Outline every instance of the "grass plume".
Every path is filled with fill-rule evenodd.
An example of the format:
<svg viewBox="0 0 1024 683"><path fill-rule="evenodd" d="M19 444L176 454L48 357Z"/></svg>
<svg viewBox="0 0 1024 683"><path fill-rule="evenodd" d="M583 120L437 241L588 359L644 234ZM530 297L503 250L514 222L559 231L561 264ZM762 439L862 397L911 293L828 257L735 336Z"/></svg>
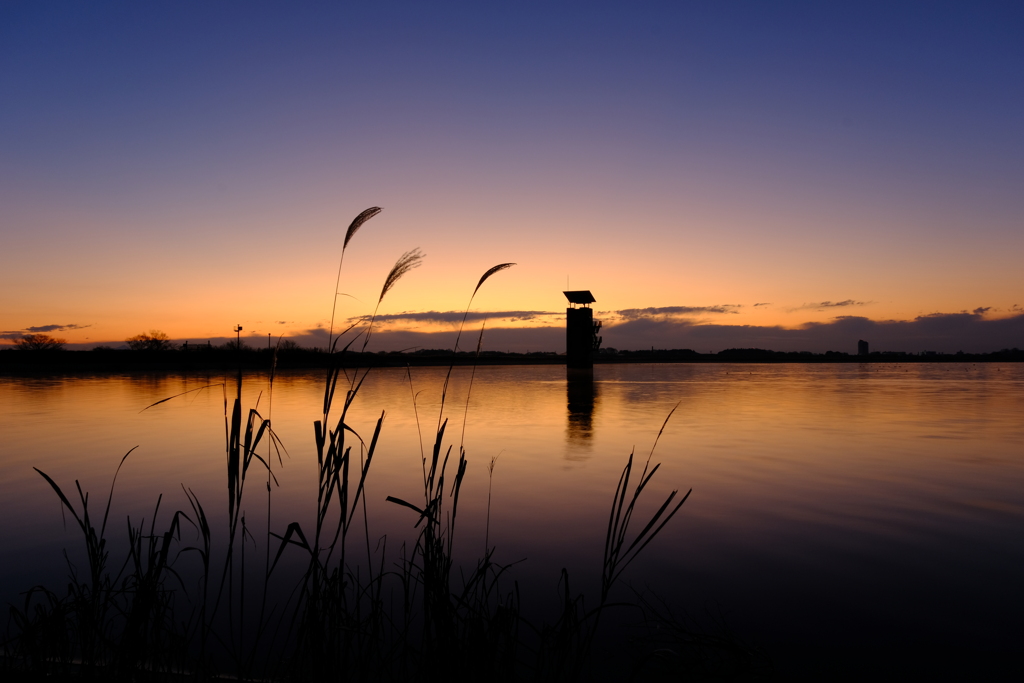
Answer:
<svg viewBox="0 0 1024 683"><path fill-rule="evenodd" d="M332 311L329 332L328 348L333 348L333 333L336 309L341 277L342 268L347 247L352 238L365 222L377 215L383 210L379 207L371 207L366 209L356 216L350 224L346 232L341 252L334 291L332 298Z"/></svg>
<svg viewBox="0 0 1024 683"><path fill-rule="evenodd" d="M419 248L415 248L402 254L396 262L385 279L378 302L378 304L382 301L385 296L394 286L400 279L410 271L420 266L425 256Z"/></svg>

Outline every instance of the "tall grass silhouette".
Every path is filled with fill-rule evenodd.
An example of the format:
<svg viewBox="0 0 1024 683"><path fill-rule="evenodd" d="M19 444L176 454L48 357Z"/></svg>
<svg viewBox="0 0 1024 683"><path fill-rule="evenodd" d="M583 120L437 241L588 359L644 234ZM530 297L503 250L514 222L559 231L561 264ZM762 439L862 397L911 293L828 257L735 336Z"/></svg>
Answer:
<svg viewBox="0 0 1024 683"><path fill-rule="evenodd" d="M570 680L586 675L596 632L624 571L673 518L689 495L673 491L636 534L632 532L638 502L660 466L651 464L653 448L633 489L634 459L630 454L613 494L602 561L599 600L587 611L582 595L573 593L565 568L558 579L561 596L554 621L537 625L526 619L511 565L496 562L489 538L490 491L483 553L470 567L456 567L454 557L461 494L470 460L464 446L475 365L471 369L458 444L453 443L448 395L455 364L446 369L434 432L425 443L410 372L408 376L420 442L422 495L389 495L385 500L408 511L416 536L394 550L370 536L366 489L387 417L382 411L365 438L349 419L372 368L348 366L348 353L360 339L365 351L383 298L425 258L418 248L403 253L386 277L372 315L336 333L334 325L345 253L355 233L382 210L376 206L360 213L346 231L334 290L321 413L313 423L316 474L315 508L311 527L294 520L275 532L271 527L275 455L281 467L285 450L267 415L243 405L243 374L239 368L230 401L227 384L218 385L224 393L226 501L223 529L216 529L195 492L182 486L188 504L159 526L160 497L148 522L127 523L128 556L119 570L112 569L106 537L113 483L98 530L89 509L89 496L76 481L78 502L73 504L53 477L39 472L82 533L88 566L87 577L73 569L65 596L40 586L27 591L21 604L11 607L11 629L4 642L4 666L11 672L34 676L59 675L88 680L167 680L172 674L204 680L226 673L244 680ZM245 513L251 486L266 485L266 526L261 556ZM502 263L485 271L471 293L452 353L457 353L473 299L490 277L516 264ZM271 363L268 401L272 406L274 367ZM479 354L485 329L481 328L475 351ZM496 459L487 467L491 485Z"/></svg>

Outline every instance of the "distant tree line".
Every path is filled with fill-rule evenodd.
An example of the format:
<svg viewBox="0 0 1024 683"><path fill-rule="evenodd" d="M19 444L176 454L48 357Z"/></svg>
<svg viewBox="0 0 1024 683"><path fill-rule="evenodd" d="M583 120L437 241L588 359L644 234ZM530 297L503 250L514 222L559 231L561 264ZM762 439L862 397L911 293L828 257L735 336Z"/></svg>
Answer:
<svg viewBox="0 0 1024 683"><path fill-rule="evenodd" d="M607 347L599 349L594 362L723 362L844 362L981 360L986 361L1024 361L1024 350L1015 348L985 353L942 353L926 351L915 353L875 351L867 356L831 351L823 353L801 352L784 352L755 348L732 348L704 354L691 349L664 349L624 350ZM239 338L214 347L210 342L189 345L187 341L180 345L174 344L166 333L154 329L125 339L129 350L149 354L176 351L220 354L231 352L257 356L273 351L279 358L288 357L291 363L319 363L310 359L327 353L327 349L303 347L290 339L280 339L270 348L251 347ZM402 363L413 358L456 357L468 360L475 358L480 360L508 358L510 363L517 358L532 358L540 362L556 362L560 354L550 351L517 352L487 351L460 351L453 354L452 349L408 349L403 351L348 352L348 356L393 358ZM63 351L67 340L37 333L25 335L14 341L14 350L38 352ZM102 354L119 351L109 346L97 346L93 350Z"/></svg>

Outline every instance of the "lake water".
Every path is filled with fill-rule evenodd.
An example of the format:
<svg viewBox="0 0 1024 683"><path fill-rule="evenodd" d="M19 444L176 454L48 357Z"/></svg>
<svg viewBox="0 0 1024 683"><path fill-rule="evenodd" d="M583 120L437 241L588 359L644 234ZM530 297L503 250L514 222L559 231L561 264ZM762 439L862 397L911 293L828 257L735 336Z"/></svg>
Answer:
<svg viewBox="0 0 1024 683"><path fill-rule="evenodd" d="M681 512L627 572L625 580L656 595L709 630L727 628L743 641L767 652L781 672L842 671L871 675L900 670L985 671L991 678L1015 663L1024 625L1024 364L801 365L701 364L606 365L595 368L592 379L568 382L562 366L477 367L467 408L470 368L456 368L447 401L448 431L457 448L465 417L465 445L470 463L463 491L456 553L467 561L480 555L484 544L489 465L494 457L489 535L500 562L527 558L513 570L522 585L549 599L564 566L589 595L595 590L612 492L630 451L645 460L667 415L677 404L652 457L663 465L650 486L649 511L672 489L694 490ZM222 376L166 375L0 378L0 543L4 556L0 585L4 601L38 582L60 587L67 573L61 549L76 557L81 541L72 528L64 526L58 499L32 467L48 472L69 494L79 479L98 515L120 457L135 445L118 478L108 535L124 537L125 519L151 518L158 493L164 493L162 518L187 505L181 484L193 489L210 512L225 515L224 390L218 385L142 410L172 395L226 380ZM445 368L412 368L373 371L357 399L350 424L368 440L381 410L387 414L367 487L371 536L411 537L412 512L384 501L387 494L414 500L423 490L418 429L430 440L436 427ZM315 508L316 467L312 425L323 401L321 372L279 374L270 396L265 375L246 376L244 402L269 416L289 453L273 457L275 476L271 525L279 532L292 520L307 523ZM251 519L266 518L265 484L254 485L245 504Z"/></svg>

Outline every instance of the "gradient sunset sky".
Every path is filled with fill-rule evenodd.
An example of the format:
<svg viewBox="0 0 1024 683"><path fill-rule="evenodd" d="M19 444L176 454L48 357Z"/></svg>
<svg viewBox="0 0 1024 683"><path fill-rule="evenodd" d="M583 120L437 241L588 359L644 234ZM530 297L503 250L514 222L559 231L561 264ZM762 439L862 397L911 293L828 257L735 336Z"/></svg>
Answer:
<svg viewBox="0 0 1024 683"><path fill-rule="evenodd" d="M5 2L0 5L0 332L4 343L39 330L78 344L120 344L129 335L158 328L176 339L221 340L239 323L256 338L284 335L314 344L331 318L331 296L345 228L367 206L384 207L354 238L346 255L337 317L344 320L372 312L386 272L403 252L420 246L427 258L384 298L378 348L443 347L480 274L499 262L519 264L489 280L474 300L474 324L487 319L486 347L515 350L565 350L561 332L565 288L593 290L608 346L720 349L730 346L853 352L859 335L891 350L991 351L1024 343L1024 4L976 2L585 2L297 2Z"/></svg>

